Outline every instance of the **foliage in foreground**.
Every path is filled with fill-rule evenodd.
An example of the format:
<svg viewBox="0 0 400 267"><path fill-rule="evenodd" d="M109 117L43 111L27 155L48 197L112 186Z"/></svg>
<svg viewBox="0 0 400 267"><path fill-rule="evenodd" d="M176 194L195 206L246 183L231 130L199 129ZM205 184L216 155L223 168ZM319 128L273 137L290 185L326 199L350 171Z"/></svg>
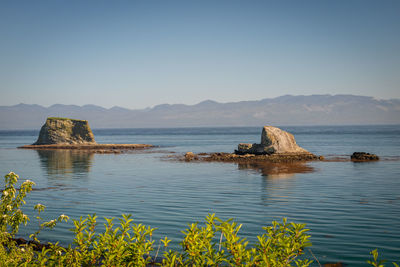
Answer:
<svg viewBox="0 0 400 267"><path fill-rule="evenodd" d="M38 204L34 207L38 214L38 230L30 236L34 243L17 245L14 238L18 232L20 224L26 224L30 220L28 216L22 212L21 207L25 202L24 198L32 190L33 182L28 180L22 183L17 191L15 187L18 181L18 175L11 172L5 176L5 186L2 192L0 210L2 215L0 219L0 265L5 266L56 266L145 266L159 259L157 264L163 266L309 266L313 261L299 258L306 247L311 246L305 225L301 224L289 223L284 218L282 223L272 222L272 226L264 227L265 232L258 237L258 241L254 246L250 246L246 240L238 235L241 226L230 219L224 222L213 214L206 217L204 227L194 222L183 233L184 237L181 243L182 251L167 250L170 240L166 237L156 244L152 237L155 229L141 224L132 223L131 215L123 215L116 226L113 219L106 218L105 231L101 233L96 233L97 215L89 215L86 219L73 220L74 228L70 230L75 233L74 244L67 247L62 247L57 244L50 244L37 251L38 237L42 229L55 227L57 223L69 220L68 216L62 215L55 219L44 223L39 214L45 210L45 206ZM373 254L374 260L368 263L377 267L383 266L383 262L378 260L378 253L374 250Z"/></svg>

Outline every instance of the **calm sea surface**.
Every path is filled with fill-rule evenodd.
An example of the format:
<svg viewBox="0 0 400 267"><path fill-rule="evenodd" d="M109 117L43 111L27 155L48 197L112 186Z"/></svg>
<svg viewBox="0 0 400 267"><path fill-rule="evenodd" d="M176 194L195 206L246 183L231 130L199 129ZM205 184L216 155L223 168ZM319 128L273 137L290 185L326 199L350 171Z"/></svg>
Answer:
<svg viewBox="0 0 400 267"><path fill-rule="evenodd" d="M126 154L93 154L68 151L40 151L16 149L15 147L35 142L39 131L0 131L0 172L2 176L12 170L22 177L34 181L36 190L30 194L25 210L33 221L19 233L25 237L36 229L32 205L39 202L47 206L44 217L51 220L63 213L74 219L94 213L99 216L100 226L104 221L103 217L119 217L123 213L132 213L135 221L158 228L156 238L167 236L173 240L176 249L182 236L181 231L190 223L203 220L208 213L214 213L224 219L233 218L244 225L240 233L252 242L262 231L261 227L286 217L291 221L307 224L312 236L312 251L321 263L342 261L352 266L362 266L369 257L369 251L378 247L382 256L390 261L400 261L400 126L345 126L341 127L281 127L295 135L298 144L316 154L329 157L348 156L355 151L364 151L377 154L382 157L382 161L366 163L338 162L318 162L290 165L240 165L232 163L189 163L170 160L166 156L190 151L197 152L232 152L239 142L260 142L261 128L191 128L169 129L133 129L93 130L98 143L146 143L160 146L154 149ZM57 225L56 229L41 233L41 239L53 242L59 240L65 245L72 241L72 222ZM307 257L313 257L307 251Z"/></svg>

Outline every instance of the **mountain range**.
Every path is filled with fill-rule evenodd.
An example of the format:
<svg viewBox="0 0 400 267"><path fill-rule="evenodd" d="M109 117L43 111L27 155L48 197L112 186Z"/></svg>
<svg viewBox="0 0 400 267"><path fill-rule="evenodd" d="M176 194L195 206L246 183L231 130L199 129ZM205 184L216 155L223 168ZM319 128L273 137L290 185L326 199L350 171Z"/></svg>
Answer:
<svg viewBox="0 0 400 267"><path fill-rule="evenodd" d="M149 128L180 127L251 126L274 125L358 125L381 124L400 124L400 99L394 99L384 100L366 96L346 95L320 95L298 96L287 95L279 97L250 101L223 103L207 100L194 105L176 104L163 104L150 108L133 110L116 106L109 109L94 105L86 105L82 106L57 104L47 107L36 105L20 104L12 106L0 106L0 130L39 129L48 117L65 117L88 120L92 128Z"/></svg>

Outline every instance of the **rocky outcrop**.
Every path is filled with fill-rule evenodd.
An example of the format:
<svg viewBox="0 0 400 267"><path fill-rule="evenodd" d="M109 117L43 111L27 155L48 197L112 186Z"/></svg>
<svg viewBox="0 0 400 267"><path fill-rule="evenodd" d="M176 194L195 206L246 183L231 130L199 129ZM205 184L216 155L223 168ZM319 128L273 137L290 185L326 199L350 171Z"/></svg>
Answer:
<svg viewBox="0 0 400 267"><path fill-rule="evenodd" d="M283 154L294 153L298 154L311 153L306 150L298 146L293 135L276 127L270 126L265 126L262 131L260 144L246 144L242 143L238 145L238 149L234 152L239 155L249 154L260 155Z"/></svg>
<svg viewBox="0 0 400 267"><path fill-rule="evenodd" d="M96 144L93 134L89 126L88 121L84 120L80 120L65 118L47 118L46 123L42 127L40 131L38 139L33 145L42 145L65 144L74 144L85 145Z"/></svg>
<svg viewBox="0 0 400 267"><path fill-rule="evenodd" d="M374 161L379 160L379 157L377 155L364 152L354 152L351 156L351 160L354 161Z"/></svg>

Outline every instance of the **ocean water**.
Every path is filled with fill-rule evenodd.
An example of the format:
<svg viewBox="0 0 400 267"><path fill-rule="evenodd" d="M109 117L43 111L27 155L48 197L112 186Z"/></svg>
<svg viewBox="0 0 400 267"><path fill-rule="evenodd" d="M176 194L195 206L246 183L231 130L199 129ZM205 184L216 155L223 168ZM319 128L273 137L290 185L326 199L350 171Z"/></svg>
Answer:
<svg viewBox="0 0 400 267"><path fill-rule="evenodd" d="M37 228L32 208L35 203L43 203L47 208L42 217L52 219L64 213L74 219L95 213L99 216L99 230L104 222L103 217L119 217L123 213L132 213L134 221L157 228L154 237L158 239L167 236L172 240L172 246L178 248L182 235L181 231L190 223L203 220L208 213L214 213L222 219L232 218L243 225L240 233L252 243L262 231L262 226L270 225L272 220L280 220L285 217L294 222L305 223L310 230L313 253L321 263L342 262L352 266L364 266L371 250L378 248L382 257L390 261L400 262L400 126L323 126L319 127L281 127L294 134L299 145L316 154L332 158L348 158L354 151L364 151L381 155L381 160L376 162L356 163L338 160L282 165L241 165L233 163L210 163L178 162L167 156L183 154L188 151L197 152L232 152L239 142L260 142L261 127L247 128L190 128L168 129L103 129L93 130L98 143L146 143L156 145L156 148L124 154L95 154L72 151L41 151L16 149L16 147L35 142L39 131L0 131L0 174L4 175L10 171L16 172L23 179L30 179L36 183L35 190L30 195L24 211L32 218L32 222L20 230L20 236L26 236ZM41 232L40 239L53 242L58 241L64 245L72 242L72 222L59 224L54 230ZM307 250L306 257L312 259L311 253Z"/></svg>

